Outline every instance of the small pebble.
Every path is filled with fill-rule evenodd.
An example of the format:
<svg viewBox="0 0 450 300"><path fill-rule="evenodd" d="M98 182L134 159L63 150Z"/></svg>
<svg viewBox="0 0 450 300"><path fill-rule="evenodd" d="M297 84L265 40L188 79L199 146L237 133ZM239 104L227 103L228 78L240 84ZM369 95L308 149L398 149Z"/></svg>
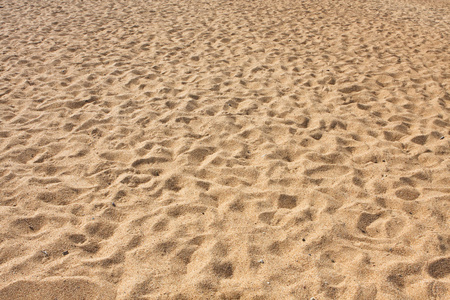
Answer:
<svg viewBox="0 0 450 300"><path fill-rule="evenodd" d="M46 250L42 250L44 251L40 251L47 257L49 256L47 251Z"/></svg>
<svg viewBox="0 0 450 300"><path fill-rule="evenodd" d="M64 256L69 254L69 251L65 251L62 253Z"/></svg>
<svg viewBox="0 0 450 300"><path fill-rule="evenodd" d="M259 263L264 264L264 260L262 259L258 261Z"/></svg>
<svg viewBox="0 0 450 300"><path fill-rule="evenodd" d="M116 205L113 201L112 203L112 206L115 207L116 207Z"/></svg>
<svg viewBox="0 0 450 300"><path fill-rule="evenodd" d="M443 140L444 138L444 136L442 136L441 135L440 140Z"/></svg>

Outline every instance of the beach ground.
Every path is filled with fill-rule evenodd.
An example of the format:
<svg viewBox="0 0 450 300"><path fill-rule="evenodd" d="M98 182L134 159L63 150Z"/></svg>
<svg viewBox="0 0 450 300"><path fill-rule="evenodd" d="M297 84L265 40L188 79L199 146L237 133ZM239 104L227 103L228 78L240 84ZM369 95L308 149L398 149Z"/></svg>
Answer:
<svg viewBox="0 0 450 300"><path fill-rule="evenodd" d="M450 299L450 37L450 1L329 0L249 1L154 0L96 1L0 0L0 299L361 299Z"/></svg>

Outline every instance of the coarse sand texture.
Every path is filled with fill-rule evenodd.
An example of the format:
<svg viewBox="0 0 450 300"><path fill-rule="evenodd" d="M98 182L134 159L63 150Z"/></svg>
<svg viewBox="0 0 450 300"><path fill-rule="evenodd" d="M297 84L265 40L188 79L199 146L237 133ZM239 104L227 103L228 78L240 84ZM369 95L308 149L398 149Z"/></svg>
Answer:
<svg viewBox="0 0 450 300"><path fill-rule="evenodd" d="M0 0L0 300L217 299L300 299L401 300L450 299L450 0L145 0Z"/></svg>

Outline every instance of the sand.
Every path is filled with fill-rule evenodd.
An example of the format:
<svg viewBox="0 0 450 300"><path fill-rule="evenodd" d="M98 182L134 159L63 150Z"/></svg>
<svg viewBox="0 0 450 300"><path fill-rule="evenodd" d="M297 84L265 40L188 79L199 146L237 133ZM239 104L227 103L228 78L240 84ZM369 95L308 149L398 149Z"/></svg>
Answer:
<svg viewBox="0 0 450 300"><path fill-rule="evenodd" d="M450 1L328 0L268 1L184 1L162 0L92 1L2 0L0 10L0 299L450 299Z"/></svg>

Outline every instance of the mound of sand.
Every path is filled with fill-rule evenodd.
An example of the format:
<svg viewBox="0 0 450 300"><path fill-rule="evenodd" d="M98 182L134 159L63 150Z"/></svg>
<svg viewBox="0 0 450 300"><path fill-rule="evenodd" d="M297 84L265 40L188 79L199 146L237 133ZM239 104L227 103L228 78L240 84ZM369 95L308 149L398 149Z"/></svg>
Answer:
<svg viewBox="0 0 450 300"><path fill-rule="evenodd" d="M163 0L93 1L3 0L0 7L0 299L342 299L450 299L450 122L448 105L450 100L450 6L448 1L330 0L279 1Z"/></svg>

